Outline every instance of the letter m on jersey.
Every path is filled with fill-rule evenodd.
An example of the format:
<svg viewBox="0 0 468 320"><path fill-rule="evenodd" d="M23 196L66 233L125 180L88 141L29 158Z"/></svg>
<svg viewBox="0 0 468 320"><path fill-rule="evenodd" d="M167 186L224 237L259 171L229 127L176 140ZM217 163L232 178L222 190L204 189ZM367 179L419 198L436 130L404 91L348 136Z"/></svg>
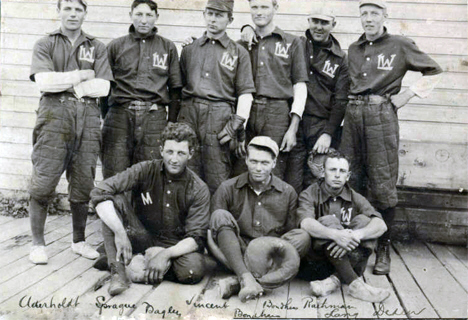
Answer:
<svg viewBox="0 0 468 320"><path fill-rule="evenodd" d="M161 69L165 70L168 68L166 64L168 55L167 53L162 55L162 58L157 52L153 54L153 66Z"/></svg>
<svg viewBox="0 0 468 320"><path fill-rule="evenodd" d="M86 48L84 45L80 46L79 56L79 60L83 60L92 63L95 61L93 57L94 55L94 47Z"/></svg>
<svg viewBox="0 0 468 320"><path fill-rule="evenodd" d="M228 69L228 70L233 71L235 67L238 57L239 56L231 56L228 52L224 52L220 64Z"/></svg>
<svg viewBox="0 0 468 320"><path fill-rule="evenodd" d="M141 197L144 205L154 204L153 203L153 202L149 193L150 192L146 192L146 196L144 193L141 193Z"/></svg>
<svg viewBox="0 0 468 320"><path fill-rule="evenodd" d="M322 71L330 77L334 79L336 71L339 66L338 64L334 64L334 67L331 66L330 60L326 60Z"/></svg>
<svg viewBox="0 0 468 320"><path fill-rule="evenodd" d="M275 55L284 58L289 58L289 56L288 52L291 45L291 43L287 43L285 47L282 42L276 42L275 53Z"/></svg>
<svg viewBox="0 0 468 320"><path fill-rule="evenodd" d="M394 59L396 56L396 54L392 54L390 57L390 59L386 59L384 54L380 54L378 57L378 66L377 68L381 70L385 70L389 71L393 69L392 62L393 64Z"/></svg>

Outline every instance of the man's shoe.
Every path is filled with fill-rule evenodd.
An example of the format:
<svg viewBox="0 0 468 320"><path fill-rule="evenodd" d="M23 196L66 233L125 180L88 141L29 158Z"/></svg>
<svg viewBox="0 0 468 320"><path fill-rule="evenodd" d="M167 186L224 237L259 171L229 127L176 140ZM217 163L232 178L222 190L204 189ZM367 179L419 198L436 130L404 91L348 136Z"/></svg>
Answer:
<svg viewBox="0 0 468 320"><path fill-rule="evenodd" d="M45 246L32 246L31 251L30 249L29 259L32 263L37 264L47 264L48 262L48 258L47 254L45 250Z"/></svg>
<svg viewBox="0 0 468 320"><path fill-rule="evenodd" d="M362 278L358 278L352 282L349 286L349 294L353 297L364 301L373 302L381 302L388 298L390 294L388 290L380 288L373 287L365 283Z"/></svg>
<svg viewBox="0 0 468 320"><path fill-rule="evenodd" d="M240 289L240 283L237 277L238 276L232 276L225 278L221 279L218 281L219 293L223 300L224 299L228 299L232 296L239 293Z"/></svg>
<svg viewBox="0 0 468 320"><path fill-rule="evenodd" d="M97 260L95 262L93 266L95 268L102 271L109 271L110 269L108 264L107 255L104 254L104 255L101 254Z"/></svg>
<svg viewBox="0 0 468 320"><path fill-rule="evenodd" d="M71 248L73 252L82 256L88 259L94 260L98 258L99 257L99 253L97 251L84 241L83 241L76 243L72 243Z"/></svg>
<svg viewBox="0 0 468 320"><path fill-rule="evenodd" d="M391 260L390 255L390 240L385 240L387 241L379 242L378 245L376 253L376 258L375 265L373 270L373 274L378 275L385 275L389 274L390 270L390 264Z"/></svg>
<svg viewBox="0 0 468 320"><path fill-rule="evenodd" d="M331 276L323 280L312 281L310 282L310 286L312 291L312 295L319 297L323 297L328 295L340 288L341 284L340 280L334 275Z"/></svg>
<svg viewBox="0 0 468 320"><path fill-rule="evenodd" d="M111 277L110 284L108 289L108 293L112 296L114 296L120 294L130 287L130 283L126 275L125 266L121 263L113 263L110 265L111 271Z"/></svg>

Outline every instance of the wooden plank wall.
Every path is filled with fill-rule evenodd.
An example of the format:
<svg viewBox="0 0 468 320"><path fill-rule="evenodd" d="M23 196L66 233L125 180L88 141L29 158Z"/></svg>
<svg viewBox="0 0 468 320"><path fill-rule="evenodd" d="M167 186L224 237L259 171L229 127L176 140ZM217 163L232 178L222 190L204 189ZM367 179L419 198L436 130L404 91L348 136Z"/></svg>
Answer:
<svg viewBox="0 0 468 320"><path fill-rule="evenodd" d="M400 175L399 184L405 186L453 189L468 188L467 155L468 117L468 83L467 0L388 0L389 12L388 28L391 33L406 35L414 39L421 49L431 54L442 66L445 72L443 80L427 99L414 99L411 104L400 111L401 126ZM2 14L0 59L1 71L0 143L0 190L26 190L31 169L30 157L31 149L31 136L39 94L35 86L28 78L33 45L36 40L59 26L55 8L56 0L3 0L0 5ZM181 41L191 35L200 36L204 30L202 13L206 0L159 0L160 16L158 23L160 34L175 41L180 50ZM84 30L107 43L113 38L126 34L130 23L128 13L131 0L88 0L89 8ZM345 49L361 35L357 0L327 1L336 11L338 18L335 34ZM307 14L314 2L310 0L281 0L277 25L294 34L302 35L307 26ZM247 0L237 0L235 4L235 20L229 27L229 34L234 40L239 38L239 27L251 22ZM404 82L405 87L421 75L408 74ZM63 180L59 188L59 192L67 192Z"/></svg>

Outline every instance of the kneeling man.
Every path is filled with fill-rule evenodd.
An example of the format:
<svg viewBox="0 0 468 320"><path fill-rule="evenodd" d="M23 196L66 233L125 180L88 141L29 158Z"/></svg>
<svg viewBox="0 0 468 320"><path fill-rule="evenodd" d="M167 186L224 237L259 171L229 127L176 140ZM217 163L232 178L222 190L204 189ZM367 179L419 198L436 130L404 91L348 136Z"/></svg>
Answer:
<svg viewBox="0 0 468 320"><path fill-rule="evenodd" d="M293 187L272 174L279 152L279 148L275 141L266 136L257 136L250 141L247 149L246 164L249 171L222 183L212 198L210 228L213 237L208 237L208 244L212 253L236 274L237 287L241 301L258 298L264 290L277 287L290 280L296 275L299 267L299 256L304 256L310 248L310 236L301 229L293 229L298 225L296 217L297 195ZM224 299L237 291L225 292L221 287L221 291Z"/></svg>
<svg viewBox="0 0 468 320"><path fill-rule="evenodd" d="M138 163L123 172L103 181L91 193L92 201L100 218L103 222L103 234L108 263L112 273L109 294L116 295L127 289L130 283L124 268L130 263L133 253L143 253L149 248L158 247L157 253L147 260L144 269L144 280L150 283L160 282L164 278L182 283L194 284L202 280L205 272L205 265L203 253L209 219L210 194L205 183L187 167L187 162L192 156L197 140L195 133L188 125L180 123L167 125L162 134L161 159ZM131 205L124 193L131 190L132 199Z"/></svg>
<svg viewBox="0 0 468 320"><path fill-rule="evenodd" d="M388 230L381 216L364 197L352 190L347 184L350 174L348 161L343 155L336 151L332 151L326 156L324 164L324 179L312 185L302 192L299 198L298 214L301 228L307 231L313 239L311 255L316 257L321 256L329 261L335 268L335 273L328 278L311 282L312 294L316 296L325 296L340 288L341 283L349 285L349 292L351 296L365 301L380 302L386 299L390 295L387 290L373 287L365 283L361 278L378 237Z"/></svg>

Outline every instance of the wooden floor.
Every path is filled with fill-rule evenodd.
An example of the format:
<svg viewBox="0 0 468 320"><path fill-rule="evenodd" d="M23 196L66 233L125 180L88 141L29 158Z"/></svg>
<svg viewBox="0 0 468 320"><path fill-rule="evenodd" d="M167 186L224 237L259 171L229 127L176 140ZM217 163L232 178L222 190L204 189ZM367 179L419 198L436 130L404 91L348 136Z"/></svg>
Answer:
<svg viewBox="0 0 468 320"><path fill-rule="evenodd" d="M46 229L47 250L49 255L49 263L44 266L35 266L27 260L31 242L28 219L16 219L0 216L0 319L167 319L171 318L198 319L269 318L467 318L468 284L468 263L467 248L418 242L408 243L395 243L392 250L392 271L390 276L373 276L370 271L375 257L371 257L370 265L365 274L365 281L375 286L389 288L392 294L383 304L374 304L360 301L348 296L346 287L325 298L311 297L307 282L298 280L270 292L260 299L243 304L236 296L226 301L218 297L217 280L227 275L220 274L210 275L197 285L181 285L165 281L157 286L134 284L121 295L111 298L107 292L109 273L91 268L93 262L78 256L71 252L70 216L52 216L48 218ZM88 222L87 241L93 245L101 244L100 221L91 218Z"/></svg>

